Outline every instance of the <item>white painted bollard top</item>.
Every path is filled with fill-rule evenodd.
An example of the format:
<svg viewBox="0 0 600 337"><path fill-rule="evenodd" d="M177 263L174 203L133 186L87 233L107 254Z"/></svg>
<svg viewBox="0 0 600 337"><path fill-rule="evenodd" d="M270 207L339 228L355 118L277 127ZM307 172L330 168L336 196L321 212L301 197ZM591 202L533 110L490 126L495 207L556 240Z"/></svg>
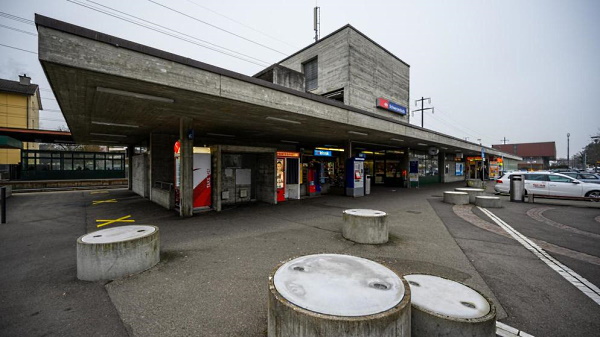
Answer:
<svg viewBox="0 0 600 337"><path fill-rule="evenodd" d="M376 314L389 310L401 302L405 295L404 285L398 275L383 265L366 259L347 255L331 254L318 254L299 257L284 264L274 273L274 284L277 291L287 300L297 306L307 310L322 314L340 316L363 316Z"/></svg>
<svg viewBox="0 0 600 337"><path fill-rule="evenodd" d="M460 283L432 275L416 274L403 276L409 283L411 291L411 300L413 305L430 312L453 318L470 319L483 317L489 313L491 309L489 303L483 296L476 291Z"/></svg>
<svg viewBox="0 0 600 337"><path fill-rule="evenodd" d="M115 227L90 233L80 238L82 242L90 244L100 244L113 243L133 240L147 236L155 232L156 228L152 226L138 225L131 225L127 226Z"/></svg>

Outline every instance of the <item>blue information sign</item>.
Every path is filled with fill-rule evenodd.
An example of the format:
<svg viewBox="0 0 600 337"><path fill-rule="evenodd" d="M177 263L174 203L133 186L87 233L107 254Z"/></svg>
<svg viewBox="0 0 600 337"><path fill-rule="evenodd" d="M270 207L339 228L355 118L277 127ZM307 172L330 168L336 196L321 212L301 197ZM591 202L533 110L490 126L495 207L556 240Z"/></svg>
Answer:
<svg viewBox="0 0 600 337"><path fill-rule="evenodd" d="M330 150L321 150L315 149L314 152L314 156L332 156L332 151Z"/></svg>

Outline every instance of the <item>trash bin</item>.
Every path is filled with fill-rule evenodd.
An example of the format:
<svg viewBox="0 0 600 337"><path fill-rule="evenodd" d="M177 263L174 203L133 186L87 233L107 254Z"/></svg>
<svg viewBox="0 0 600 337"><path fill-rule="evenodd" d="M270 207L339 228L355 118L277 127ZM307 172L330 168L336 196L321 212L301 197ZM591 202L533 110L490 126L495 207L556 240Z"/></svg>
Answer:
<svg viewBox="0 0 600 337"><path fill-rule="evenodd" d="M524 180L525 176L523 175L518 174L514 174L510 176L510 201L513 202L523 202L524 200Z"/></svg>
<svg viewBox="0 0 600 337"><path fill-rule="evenodd" d="M371 186L371 175L366 175L365 178L365 195L369 195L370 194Z"/></svg>

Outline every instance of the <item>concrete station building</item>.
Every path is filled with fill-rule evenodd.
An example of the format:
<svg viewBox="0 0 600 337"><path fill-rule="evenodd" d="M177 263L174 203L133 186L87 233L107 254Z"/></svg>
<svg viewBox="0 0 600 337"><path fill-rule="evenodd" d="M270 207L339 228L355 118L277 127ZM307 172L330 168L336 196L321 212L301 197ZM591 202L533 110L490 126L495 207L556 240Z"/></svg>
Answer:
<svg viewBox="0 0 600 337"><path fill-rule="evenodd" d="M344 193L351 196L365 195L365 177L370 176L372 184L408 187L429 183L441 183L465 180L471 170L477 171L480 167L469 167L465 158L482 156L482 146L409 124L410 66L351 26L347 25L252 77L46 17L36 15L39 43L39 59L75 140L79 144L128 145L130 188L139 194L169 208L177 208L182 216L189 216L197 209L207 208L219 211L226 205L253 201L275 203L321 193ZM485 160L501 158L506 162L521 160L519 156L484 147ZM135 153L137 147L147 148L147 152Z"/></svg>

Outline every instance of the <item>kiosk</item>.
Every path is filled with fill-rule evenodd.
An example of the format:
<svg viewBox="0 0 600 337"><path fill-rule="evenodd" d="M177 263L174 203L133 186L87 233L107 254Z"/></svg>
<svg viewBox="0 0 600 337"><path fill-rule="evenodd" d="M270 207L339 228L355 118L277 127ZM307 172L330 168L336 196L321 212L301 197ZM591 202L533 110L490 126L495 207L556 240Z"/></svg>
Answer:
<svg viewBox="0 0 600 337"><path fill-rule="evenodd" d="M277 202L282 202L288 199L300 199L300 160L299 162L300 152L277 151L276 168Z"/></svg>

